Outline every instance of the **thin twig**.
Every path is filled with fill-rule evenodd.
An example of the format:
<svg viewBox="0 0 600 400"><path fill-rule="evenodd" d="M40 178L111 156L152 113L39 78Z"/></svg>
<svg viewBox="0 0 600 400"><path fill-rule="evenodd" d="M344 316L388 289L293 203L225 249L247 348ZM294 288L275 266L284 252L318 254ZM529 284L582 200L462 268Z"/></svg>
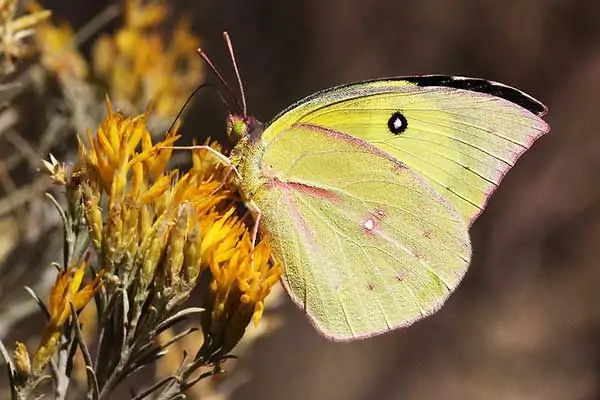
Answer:
<svg viewBox="0 0 600 400"><path fill-rule="evenodd" d="M148 364L158 358L158 354L174 343L178 341L184 337L198 330L197 328L191 327L179 333L166 342L144 351L134 359L132 361L132 369L140 365ZM127 373L130 374L130 372Z"/></svg>
<svg viewBox="0 0 600 400"><path fill-rule="evenodd" d="M86 368L88 389L87 396L88 400L97 400L99 395L99 389L97 380L93 368L92 359L88 348L82 333L78 316L74 306L72 302L70 302L71 315L76 335L76 339L80 349L81 349Z"/></svg>
<svg viewBox="0 0 600 400"><path fill-rule="evenodd" d="M7 132L17 124L18 120L18 114L16 110L12 108L8 108L0 111L0 137L6 132Z"/></svg>
<svg viewBox="0 0 600 400"><path fill-rule="evenodd" d="M80 29L76 33L72 43L74 47L79 47L88 41L91 37L102 29L106 25L121 14L121 5L115 4L107 7L103 10Z"/></svg>
<svg viewBox="0 0 600 400"><path fill-rule="evenodd" d="M46 177L44 176L37 179L31 184L15 190L2 199L0 201L0 218L8 214L28 202L31 198L40 194L52 187L52 182Z"/></svg>
<svg viewBox="0 0 600 400"><path fill-rule="evenodd" d="M130 344L136 325L141 313L137 313L133 320L128 328L127 318L129 311L129 299L126 291L124 291L122 298L122 318L120 322L122 328L121 332L122 336L121 339L122 347L119 361L115 367L111 372L108 378L102 386L101 391L99 396L99 400L107 400L115 387L121 379L121 375L123 371L128 365L132 354Z"/></svg>
<svg viewBox="0 0 600 400"><path fill-rule="evenodd" d="M59 215L62 223L63 229L64 246L63 247L63 271L67 270L70 263L70 259L73 253L72 248L73 235L71 227L70 220L66 213L52 194L46 192L46 196L51 203L52 203Z"/></svg>
<svg viewBox="0 0 600 400"><path fill-rule="evenodd" d="M41 136L38 147L34 151L36 155L35 163L29 162L35 169L39 163L37 159L40 156L45 156L50 150L54 146L61 141L63 137L72 134L72 129L67 126L67 119L55 117L49 121L49 125ZM4 166L7 171L11 171L23 161L23 152L16 152L7 156L3 161ZM2 133L0 130L0 136ZM2 118L0 114L0 119Z"/></svg>
<svg viewBox="0 0 600 400"><path fill-rule="evenodd" d="M68 120L66 117L54 116L49 122L48 126L42 134L40 138L36 153L42 156L46 156L50 149L62 140L63 137L70 135L73 133L71 128L67 126Z"/></svg>
<svg viewBox="0 0 600 400"><path fill-rule="evenodd" d="M58 378L59 374L58 367L55 361L51 358L49 362L50 369L53 382L58 382Z"/></svg>
<svg viewBox="0 0 600 400"><path fill-rule="evenodd" d="M16 394L15 391L14 379L15 377L15 368L13 362L2 341L0 339L0 354L6 363L8 367L8 371L9 384L11 388L11 398L14 399Z"/></svg>
<svg viewBox="0 0 600 400"><path fill-rule="evenodd" d="M170 382L173 381L177 382L177 377L173 376L171 376L163 379L157 382L134 397L133 396L132 400L140 400L146 397L156 391L160 388L168 383L172 383Z"/></svg>
<svg viewBox="0 0 600 400"><path fill-rule="evenodd" d="M216 367L210 371L201 374L195 378L190 381L186 381L184 382L180 385L180 389L182 392L188 389L194 385L201 380L218 374L224 374L226 371L220 368L217 369Z"/></svg>
<svg viewBox="0 0 600 400"><path fill-rule="evenodd" d="M65 336L61 334L61 340L59 346L58 354L58 358L55 393L55 400L62 400L66 399L67 391L70 381L69 375L67 374L67 370L70 359L69 356L69 349L65 340ZM63 330L67 328L64 326Z"/></svg>
<svg viewBox="0 0 600 400"><path fill-rule="evenodd" d="M13 129L9 129L5 134L5 137L8 142L13 145L17 153L21 154L23 159L25 159L29 165L33 170L40 165L39 157L39 153L32 147L30 143L26 140Z"/></svg>

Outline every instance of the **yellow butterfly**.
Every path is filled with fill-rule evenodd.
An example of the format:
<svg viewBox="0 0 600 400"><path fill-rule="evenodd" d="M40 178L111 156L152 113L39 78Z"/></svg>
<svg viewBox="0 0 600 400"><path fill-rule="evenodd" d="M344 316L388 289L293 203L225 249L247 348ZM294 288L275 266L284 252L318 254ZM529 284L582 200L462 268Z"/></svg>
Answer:
<svg viewBox="0 0 600 400"><path fill-rule="evenodd" d="M541 117L548 111L543 104L520 90L498 83L476 78L436 75L381 79L341 86L316 93L292 105L265 125L247 115L241 79L235 68L244 103L242 114L229 116L229 134L237 141L228 161L236 168L239 184L245 196L255 209L259 231L271 239L274 257L284 266L283 282L291 298L304 310L321 333L335 340L351 340L371 336L410 324L435 312L456 288L467 269L472 256L468 230L505 174L536 139L550 130ZM235 61L229 38L225 35L235 67ZM206 57L200 52L223 82L222 77Z"/></svg>

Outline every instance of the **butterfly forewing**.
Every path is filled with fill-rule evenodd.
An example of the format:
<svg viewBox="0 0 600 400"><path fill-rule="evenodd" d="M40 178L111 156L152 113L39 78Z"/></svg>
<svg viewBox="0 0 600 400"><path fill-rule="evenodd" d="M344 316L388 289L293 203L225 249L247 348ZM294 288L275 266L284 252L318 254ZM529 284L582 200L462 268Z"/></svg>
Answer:
<svg viewBox="0 0 600 400"><path fill-rule="evenodd" d="M401 161L420 175L423 179L457 208L469 226L485 205L488 198L518 157L530 147L533 141L549 130L547 124L535 113L503 98L480 92L452 87L419 86L405 80L380 80L334 88L302 101L275 119L264 135L264 141L269 142L288 126L301 123L339 131L364 140ZM481 85L482 80L475 80L483 88L510 93L513 100L522 92L499 84ZM523 93L523 104L537 104L535 111L545 110L544 106ZM403 120L393 120L399 114Z"/></svg>

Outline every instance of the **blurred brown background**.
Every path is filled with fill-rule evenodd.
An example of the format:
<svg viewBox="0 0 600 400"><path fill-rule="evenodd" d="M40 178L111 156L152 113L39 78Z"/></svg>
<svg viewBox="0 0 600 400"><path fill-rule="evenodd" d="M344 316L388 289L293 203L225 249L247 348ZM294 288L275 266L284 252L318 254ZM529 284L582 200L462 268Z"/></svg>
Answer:
<svg viewBox="0 0 600 400"><path fill-rule="evenodd" d="M478 76L506 83L527 91L549 106L552 131L535 145L508 175L471 232L475 250L474 261L463 283L439 313L409 328L354 344L334 344L318 336L300 311L287 302L280 311L284 316L284 327L258 342L252 352L242 358L237 372L251 379L235 391L234 399L562 399L600 399L600 146L600 3L595 1L543 0L502 1L466 0L362 0L259 1L255 0L179 0L174 3L189 16L207 51L231 80L230 66L220 33L228 29L234 42L251 112L264 122L297 99L325 87L368 78L425 73L439 73ZM183 132L190 136L217 136L222 131L225 113L216 96L202 94L189 113ZM104 3L44 1L44 5L78 25L91 18Z"/></svg>

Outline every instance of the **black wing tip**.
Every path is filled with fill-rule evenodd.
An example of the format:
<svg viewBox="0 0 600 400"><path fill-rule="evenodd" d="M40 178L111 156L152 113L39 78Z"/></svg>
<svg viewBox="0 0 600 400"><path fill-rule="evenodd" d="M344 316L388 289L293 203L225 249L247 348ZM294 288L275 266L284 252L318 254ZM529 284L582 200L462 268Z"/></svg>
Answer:
<svg viewBox="0 0 600 400"><path fill-rule="evenodd" d="M542 103L528 94L516 88L501 83L480 78L473 78L469 77L432 74L434 75L421 75L409 76L400 78L421 87L436 86L451 87L451 88L468 90L493 95L504 99L520 106L526 109L540 117L545 115L549 109Z"/></svg>
<svg viewBox="0 0 600 400"><path fill-rule="evenodd" d="M547 107L542 103L528 94L518 89L501 83L480 78L435 74L428 74L424 75L415 75L381 78L350 83L329 88L318 91L292 104L286 108L269 121L265 126L269 126L280 117L300 105L341 89L349 89L372 82L399 81L408 82L417 86L423 87L434 86L447 87L466 90L488 94L502 98L527 110L539 117L544 116L548 111Z"/></svg>

